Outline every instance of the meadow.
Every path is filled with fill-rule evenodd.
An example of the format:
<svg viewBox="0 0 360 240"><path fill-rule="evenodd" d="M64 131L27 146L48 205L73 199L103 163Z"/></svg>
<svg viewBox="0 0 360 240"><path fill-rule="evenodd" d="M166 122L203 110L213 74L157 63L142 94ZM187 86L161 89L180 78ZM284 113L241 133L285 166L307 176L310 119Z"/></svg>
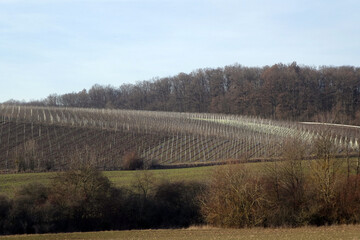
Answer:
<svg viewBox="0 0 360 240"><path fill-rule="evenodd" d="M51 179L55 177L59 173L55 172L46 172L44 173L24 173L4 174L0 174L0 192L10 197L13 197L17 189L28 184L33 183L39 183L46 184L50 183ZM209 166L205 167L185 168L168 169L148 170L153 176L158 181L168 181L172 182L177 181L196 181L203 182L207 180L213 171L216 166ZM136 171L103 171L104 176L108 177L115 187L131 187L133 180L139 172L138 170Z"/></svg>
<svg viewBox="0 0 360 240"><path fill-rule="evenodd" d="M347 239L356 240L360 239L360 225L342 225L338 226L314 227L288 228L259 228L237 229L228 229L192 227L185 229L150 230L113 231L95 232L73 233L43 234L0 236L0 240L11 240L15 239L24 240L45 240L76 239L80 240L84 239L91 240L101 239L122 240L167 240L169 239L176 240L240 240L245 239L272 240L288 240L286 239L299 240L307 239L318 240Z"/></svg>
<svg viewBox="0 0 360 240"><path fill-rule="evenodd" d="M217 167L218 166L204 166L200 167L179 168L165 169L151 169L147 170L157 182L165 181L174 182L179 181L208 182ZM33 172L35 173L18 173L0 174L0 194L4 194L10 197L13 197L16 191L22 187L31 183L41 183L46 185L50 183L53 178L56 177L59 172L45 172L39 173ZM104 176L108 177L109 179L115 187L124 187L131 188L137 175L141 174L142 170L120 170L118 171L103 171ZM246 167L246 169L260 176L266 174L275 163L276 162L247 162L242 164ZM338 159L343 175L346 175L347 168L346 159ZM354 170L358 160L357 158L351 158L350 163L352 167L352 174L355 174ZM308 169L312 160L303 160L307 170Z"/></svg>

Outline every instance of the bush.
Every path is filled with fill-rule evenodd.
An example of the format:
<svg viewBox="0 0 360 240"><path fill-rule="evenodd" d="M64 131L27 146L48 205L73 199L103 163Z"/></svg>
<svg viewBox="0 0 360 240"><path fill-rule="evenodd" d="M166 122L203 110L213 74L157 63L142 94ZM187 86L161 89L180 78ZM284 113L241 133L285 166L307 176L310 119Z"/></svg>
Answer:
<svg viewBox="0 0 360 240"><path fill-rule="evenodd" d="M64 228L70 228L74 227L78 230L96 230L102 227L104 213L107 213L107 206L111 199L113 189L111 183L107 177L103 176L101 172L91 167L85 167L79 170L73 170L59 175L54 179L50 190L49 201L61 214L61 223L58 224Z"/></svg>
<svg viewBox="0 0 360 240"><path fill-rule="evenodd" d="M171 183L167 182L161 184L157 186L156 192L154 198L155 202L157 205L157 214L159 222L160 227L187 227L193 224L199 224L203 222L200 211L200 206L199 195L204 191L205 187L204 185L196 182L175 182Z"/></svg>
<svg viewBox="0 0 360 240"><path fill-rule="evenodd" d="M198 196L204 187L203 184L178 182L157 184L152 175L148 171L136 172L143 174L138 176L138 181L133 190L114 188L108 179L95 169L90 167L58 174L48 187L40 184L31 184L24 187L19 190L12 201L0 195L0 233L11 233L15 234L28 233L62 232L75 231L88 231L122 229L170 227L184 227L201 222L200 210Z"/></svg>
<svg viewBox="0 0 360 240"><path fill-rule="evenodd" d="M266 193L266 198L269 204L265 225L270 226L281 226L285 225L296 226L306 225L308 221L308 216L309 212L308 208L309 204L308 197L309 187L307 184L305 173L305 162L303 161L306 155L307 147L299 138L290 138L284 142L282 155L283 161L276 161L267 165L264 178L263 180Z"/></svg>
<svg viewBox="0 0 360 240"><path fill-rule="evenodd" d="M41 233L48 232L53 230L53 220L54 212L52 211L52 207L48 202L48 189L44 185L40 184L29 184L18 191L15 196L13 202L11 210L9 214L9 224L8 229L10 233Z"/></svg>
<svg viewBox="0 0 360 240"><path fill-rule="evenodd" d="M236 227L234 228L244 227L261 226L265 219L266 200L265 202L264 191L259 180L255 177L250 175L243 165L227 165L218 167L212 178L209 186L202 199L202 207L201 209L205 219L209 224L222 227Z"/></svg>
<svg viewBox="0 0 360 240"><path fill-rule="evenodd" d="M319 225L329 225L337 222L337 204L336 200L338 192L337 187L342 181L344 174L341 169L344 162L342 159L337 159L335 156L338 150L327 131L318 137L314 142L313 150L317 159L311 162L310 167L310 173L308 177L308 181L311 182L311 189L308 189L312 192L314 204L312 206L310 224Z"/></svg>
<svg viewBox="0 0 360 240"><path fill-rule="evenodd" d="M354 224L360 222L360 175L352 176L348 178L343 180L343 182L337 186L337 200L336 204L337 208L337 222L343 224Z"/></svg>
<svg viewBox="0 0 360 240"><path fill-rule="evenodd" d="M144 166L144 161L143 159L139 157L137 153L133 151L132 151L124 154L122 164L122 169L125 170L133 170L142 169Z"/></svg>
<svg viewBox="0 0 360 240"><path fill-rule="evenodd" d="M6 231L6 226L8 223L8 219L11 208L12 205L10 200L6 196L0 195L0 234L8 233Z"/></svg>

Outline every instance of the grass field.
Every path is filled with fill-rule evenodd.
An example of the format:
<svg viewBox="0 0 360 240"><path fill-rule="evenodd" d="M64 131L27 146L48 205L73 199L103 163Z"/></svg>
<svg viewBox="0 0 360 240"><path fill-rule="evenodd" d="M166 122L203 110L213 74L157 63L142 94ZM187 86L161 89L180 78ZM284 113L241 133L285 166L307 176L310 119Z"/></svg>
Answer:
<svg viewBox="0 0 360 240"><path fill-rule="evenodd" d="M157 181L194 181L203 182L208 180L216 166L205 166L203 167L182 168L168 169L148 170ZM5 174L0 174L0 193L13 197L17 189L22 186L32 183L39 183L48 184L55 175L56 177L57 172L49 172L45 173L27 173ZM136 175L140 173L140 171L103 171L104 175L109 178L112 183L117 187L131 187ZM261 174L265 172L268 166L275 163L269 162L254 162L252 163L243 163L249 171L253 172L256 174L260 173ZM343 163L343 170L345 174L346 163L344 158ZM357 159L353 158L352 161L355 166Z"/></svg>
<svg viewBox="0 0 360 240"><path fill-rule="evenodd" d="M174 230L144 230L122 231L91 232L79 233L42 234L44 235L35 234L33 235L17 235L0 237L1 240L9 239L30 240L40 240L79 239L90 239L135 240L185 240L189 239L204 240L230 240L253 239L275 240L290 239L294 240L307 239L317 240L340 239L350 239L355 240L360 239L360 225L344 225L340 226L320 227L285 228L267 229L262 228L242 229L193 228Z"/></svg>
<svg viewBox="0 0 360 240"><path fill-rule="evenodd" d="M18 188L22 186L26 185L30 183L39 183L48 184L51 180L58 173L52 172L47 173L29 173L7 174L0 174L0 192L11 197L12 197ZM149 170L153 175L153 177L159 181L165 180L172 181L204 181L209 178L214 168L213 166L209 166L205 167L187 168L169 169L153 170ZM114 185L118 187L130 187L135 178L135 175L139 173L139 171L105 171L104 175L109 178Z"/></svg>
<svg viewBox="0 0 360 240"><path fill-rule="evenodd" d="M47 172L45 173L26 173L4 174L0 174L0 193L13 197L17 189L31 183L37 183L48 184L55 175L56 177L57 172ZM154 178L159 181L165 180L166 181L194 181L203 182L208 180L216 166L206 166L202 167L182 168L169 169L147 170L152 173ZM110 179L111 182L117 187L130 187L134 181L136 174L139 174L139 171L104 171L103 174ZM259 172L263 171L267 164L271 164L272 163L260 162L254 163L244 163L249 170Z"/></svg>

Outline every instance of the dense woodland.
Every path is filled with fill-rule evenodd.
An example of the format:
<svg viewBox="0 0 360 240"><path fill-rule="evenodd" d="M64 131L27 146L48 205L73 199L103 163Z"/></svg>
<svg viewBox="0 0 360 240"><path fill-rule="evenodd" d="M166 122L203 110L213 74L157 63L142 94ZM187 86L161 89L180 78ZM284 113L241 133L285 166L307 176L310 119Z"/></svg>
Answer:
<svg viewBox="0 0 360 240"><path fill-rule="evenodd" d="M199 69L188 74L182 73L172 77L158 78L133 84L124 84L119 87L95 85L90 89L61 95L51 94L45 100L29 102L24 104L38 105L72 107L129 109L186 112L203 112L241 114L275 119L290 120L325 120L339 123L360 124L360 68L351 66L333 67L328 66L320 67L300 66L295 62L289 65L281 64L262 67L245 67L238 64L215 69Z"/></svg>

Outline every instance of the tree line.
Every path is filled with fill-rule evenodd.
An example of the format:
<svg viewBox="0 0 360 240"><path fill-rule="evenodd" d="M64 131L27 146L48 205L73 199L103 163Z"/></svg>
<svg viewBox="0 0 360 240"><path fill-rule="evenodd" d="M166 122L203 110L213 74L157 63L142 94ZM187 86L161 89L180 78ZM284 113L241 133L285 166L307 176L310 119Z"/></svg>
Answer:
<svg viewBox="0 0 360 240"><path fill-rule="evenodd" d="M274 119L307 121L312 120L330 119L334 122L341 123L360 124L360 68L351 66L334 67L330 66L315 67L299 65L294 61L292 64L276 64L272 66L258 67L247 67L237 64L215 69L208 68L196 70L188 74L180 73L171 77L157 78L147 81L142 81L135 84L124 84L119 87L96 85L87 90L60 95L54 94L49 95L46 99L24 103L31 105L91 108L107 108L164 111L187 112L205 112L248 115ZM19 103L19 102L11 100L6 103Z"/></svg>

